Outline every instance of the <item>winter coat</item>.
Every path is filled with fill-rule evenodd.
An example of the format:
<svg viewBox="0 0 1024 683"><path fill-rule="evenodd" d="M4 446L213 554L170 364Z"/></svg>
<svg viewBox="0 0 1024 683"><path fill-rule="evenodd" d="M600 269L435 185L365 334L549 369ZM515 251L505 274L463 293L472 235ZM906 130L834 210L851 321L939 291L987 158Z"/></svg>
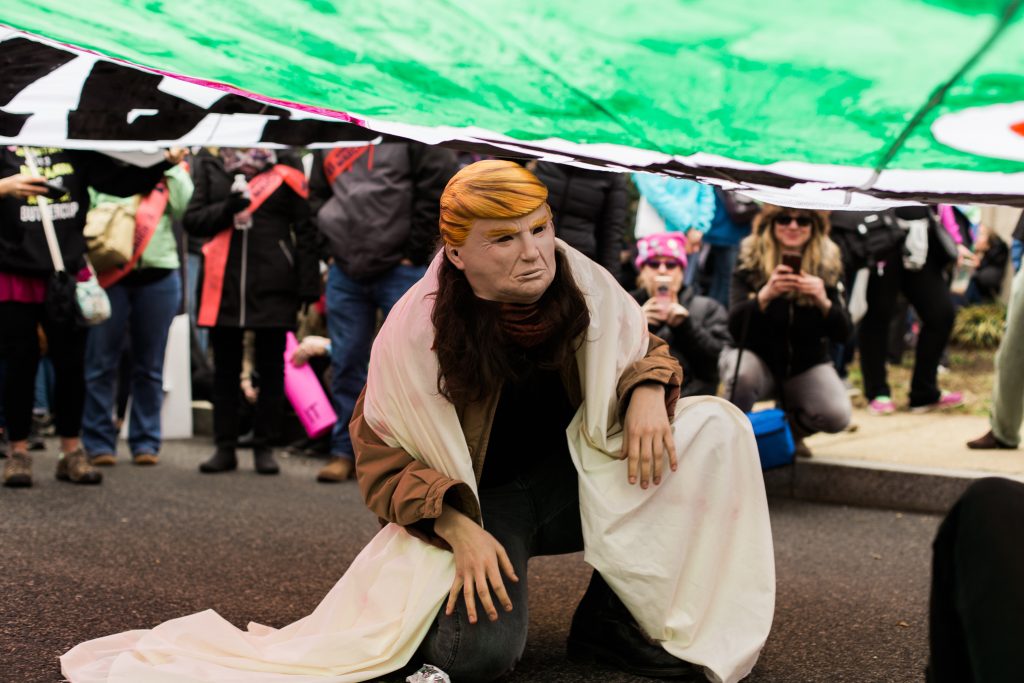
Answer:
<svg viewBox="0 0 1024 683"><path fill-rule="evenodd" d="M649 331L668 343L670 351L683 368L683 380L680 397L699 395L715 395L719 384L718 361L721 351L733 342L729 332L728 314L723 306L713 299L698 295L693 287L684 287L678 296L678 302L688 310L689 314L680 325L674 328L667 324L649 325ZM631 294L641 306L651 297L645 288L637 288Z"/></svg>
<svg viewBox="0 0 1024 683"><path fill-rule="evenodd" d="M355 406L350 428L356 459L356 473L361 492L368 507L384 521L400 524L428 542L441 544L431 533L433 519L440 515L444 501L479 522L481 513L475 496L466 484L446 476L415 459L399 447L388 446L373 430L364 418L365 387ZM619 413L624 414L633 389L643 382L655 382L666 386L666 408L669 416L674 415L680 380L680 368L669 352L665 342L651 334L646 357L635 363L621 376L616 389L619 400ZM478 482L482 473L490 435L501 393L500 391L487 398L458 408L458 417L473 460L473 469ZM582 391L577 364L572 362L566 394L576 409L582 402Z"/></svg>
<svg viewBox="0 0 1024 683"><path fill-rule="evenodd" d="M551 208L557 236L606 269L617 278L621 269L620 253L623 248L629 201L626 175L622 174L584 169L547 162L538 162L534 174L548 187L548 203Z"/></svg>
<svg viewBox="0 0 1024 683"><path fill-rule="evenodd" d="M32 148L36 155L40 173L52 183L62 185L68 192L51 203L51 214L66 270L74 274L83 267L86 247L82 233L90 205L89 187L118 196L149 193L171 166L165 161L148 168L126 165L100 153L56 148ZM41 214L35 198L0 197L0 272L46 278L53 270L53 264L42 226ZM0 178L29 172L20 147L2 147L0 151Z"/></svg>
<svg viewBox="0 0 1024 683"><path fill-rule="evenodd" d="M212 237L230 228L231 237L221 299L215 327L266 328L294 328L300 302L315 302L320 296L319 261L316 246L316 233L310 221L308 202L283 182L252 215L253 226L247 230L234 230L233 217L239 209L231 193L232 177L225 169L220 158L204 152L194 158L193 177L195 188L183 221L186 232L197 237ZM201 310L203 302L201 293L198 301ZM202 277L206 277L206 259Z"/></svg>
<svg viewBox="0 0 1024 683"><path fill-rule="evenodd" d="M434 252L439 235L439 201L445 186L455 171L455 156L451 151L406 140L387 139L379 144L362 147L339 148L338 152L346 161L332 184L325 173L325 160L334 150L316 150L310 177L310 204L315 224L326 241L325 251L351 280L364 281L382 275L407 258L415 265L424 265Z"/></svg>
<svg viewBox="0 0 1024 683"><path fill-rule="evenodd" d="M765 274L746 259L742 244L739 264L733 275L730 298L729 329L736 344L757 355L769 368L776 380L781 382L820 364L830 362L829 342L847 343L852 330L852 324L841 289L838 247L827 241L829 273L823 275L826 294L832 305L826 316L816 305L805 305L785 296L776 297L761 311L756 294L766 282Z"/></svg>

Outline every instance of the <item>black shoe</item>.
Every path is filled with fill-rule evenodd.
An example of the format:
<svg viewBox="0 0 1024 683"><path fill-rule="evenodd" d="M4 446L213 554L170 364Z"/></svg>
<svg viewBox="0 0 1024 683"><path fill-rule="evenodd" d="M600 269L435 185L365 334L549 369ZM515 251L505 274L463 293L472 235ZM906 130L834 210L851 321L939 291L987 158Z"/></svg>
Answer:
<svg viewBox="0 0 1024 683"><path fill-rule="evenodd" d="M702 668L673 656L645 634L618 598L595 570L590 585L573 618L567 645L569 659L581 663L597 662L634 675L656 678L670 678L697 682L706 680Z"/></svg>
<svg viewBox="0 0 1024 683"><path fill-rule="evenodd" d="M237 467L237 457L233 448L222 447L218 447L213 455L207 460L200 464L199 468L200 472L207 473L217 473L235 470Z"/></svg>
<svg viewBox="0 0 1024 683"><path fill-rule="evenodd" d="M272 448L265 446L259 446L253 448L254 462L254 466L257 473L267 475L274 475L279 473L279 466L274 458Z"/></svg>
<svg viewBox="0 0 1024 683"><path fill-rule="evenodd" d="M968 448L976 450L983 449L1005 449L1009 450L1018 448L1015 446L1006 444L995 437L991 430L984 435L967 443Z"/></svg>

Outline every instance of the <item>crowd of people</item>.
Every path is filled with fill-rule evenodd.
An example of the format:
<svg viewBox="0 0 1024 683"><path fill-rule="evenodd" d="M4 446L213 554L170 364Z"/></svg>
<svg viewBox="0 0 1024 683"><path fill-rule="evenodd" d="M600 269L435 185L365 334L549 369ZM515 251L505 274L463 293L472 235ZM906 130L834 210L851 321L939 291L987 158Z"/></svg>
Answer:
<svg viewBox="0 0 1024 683"><path fill-rule="evenodd" d="M448 181L472 156L391 137L380 144L313 151L218 148L173 151L164 162L144 170L126 167L101 154L51 149L7 148L0 188L0 306L3 317L0 430L8 452L2 481L8 486L31 485L31 449L45 448L38 431L48 429L61 438L58 477L76 483L100 483L100 468L116 464L118 434L125 417L132 463L157 465L161 443L162 372L170 322L184 309L192 319L194 368L211 367L205 390L213 404L214 453L198 466L204 474L236 470L238 447L251 448L257 473L278 473L273 447L283 443L285 334L300 327L296 366L312 361L338 415L330 437L300 440L291 448L327 458L317 481L338 483L354 477L354 451L348 427L366 376L372 339L395 303L422 277L436 248L440 197ZM957 308L997 299L1006 267L1019 268L1021 233L1009 245L968 207L934 206L871 212L828 212L766 205L694 181L578 169L544 161L525 165L549 189L547 200L558 237L611 273L641 306L651 332L663 340L683 369L681 396L720 394L748 412L760 401L774 400L788 415L799 455L810 455L804 437L846 429L852 416L847 368L858 352L868 411L881 416L897 411L885 371L907 326L917 332L908 409L921 411L958 405L963 396L939 388L938 379ZM135 220L134 252L127 262L97 273L110 301L110 319L88 328L74 320L58 320L47 293L54 266L43 232L40 196L47 197L66 269L82 282L96 277L95 260L106 258L81 236L119 212ZM1014 447L1013 417L995 433L971 442L971 448ZM958 287L950 282L964 271L970 277Z"/></svg>

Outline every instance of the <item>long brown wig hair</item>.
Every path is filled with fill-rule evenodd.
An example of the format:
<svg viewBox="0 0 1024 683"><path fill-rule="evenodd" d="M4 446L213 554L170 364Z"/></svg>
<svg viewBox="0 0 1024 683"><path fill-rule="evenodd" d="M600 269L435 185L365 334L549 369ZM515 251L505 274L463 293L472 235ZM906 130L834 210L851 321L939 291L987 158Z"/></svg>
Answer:
<svg viewBox="0 0 1024 683"><path fill-rule="evenodd" d="M522 369L522 350L515 348L502 326L502 304L477 298L464 274L451 263L446 254L440 266L432 316L435 334L434 348L439 364L437 385L441 395L458 407L491 396L499 391L506 380L517 378ZM547 201L547 188L530 172L512 161L482 161L465 167L451 179L442 194L440 226L442 237L448 245L462 246L476 219L507 219L518 218L535 210ZM543 368L565 372L583 341L590 319L585 300L569 272L565 256L556 250L554 280L536 304L542 317L554 330L544 342L530 352L530 358Z"/></svg>

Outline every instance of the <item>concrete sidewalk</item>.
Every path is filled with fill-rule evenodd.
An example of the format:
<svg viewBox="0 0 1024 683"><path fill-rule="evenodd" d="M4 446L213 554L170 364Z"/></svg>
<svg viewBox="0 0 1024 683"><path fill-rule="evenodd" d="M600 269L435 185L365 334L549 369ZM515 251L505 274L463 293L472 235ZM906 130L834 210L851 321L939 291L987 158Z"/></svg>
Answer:
<svg viewBox="0 0 1024 683"><path fill-rule="evenodd" d="M801 499L904 510L945 512L972 480L987 476L1001 476L1024 480L1024 450L972 451L966 447L966 442L984 434L989 427L987 418L950 412L936 412L919 415L901 412L886 416L874 416L863 410L855 410L852 423L857 429L833 435L819 434L806 440L815 455L794 465L765 473L771 493Z"/></svg>

